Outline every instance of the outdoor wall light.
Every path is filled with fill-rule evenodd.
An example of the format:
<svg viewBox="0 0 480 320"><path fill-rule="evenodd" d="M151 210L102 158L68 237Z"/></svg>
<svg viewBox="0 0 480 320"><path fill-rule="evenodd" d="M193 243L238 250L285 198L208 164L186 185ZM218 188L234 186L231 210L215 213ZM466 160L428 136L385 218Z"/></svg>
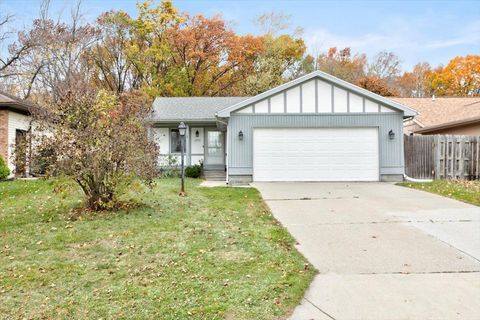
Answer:
<svg viewBox="0 0 480 320"><path fill-rule="evenodd" d="M186 130L187 128L185 124L183 123L185 122L181 122L178 127L179 133L181 137L182 135L182 137L186 134Z"/></svg>
<svg viewBox="0 0 480 320"><path fill-rule="evenodd" d="M200 131L196 130L195 135L196 139L197 138L199 137L199 132Z"/></svg>
<svg viewBox="0 0 480 320"><path fill-rule="evenodd" d="M240 130L238 134L238 136L239 140L243 140L244 135L242 131Z"/></svg>
<svg viewBox="0 0 480 320"><path fill-rule="evenodd" d="M388 134L390 140L393 140L395 137L395 132L394 134L393 130L390 130Z"/></svg>

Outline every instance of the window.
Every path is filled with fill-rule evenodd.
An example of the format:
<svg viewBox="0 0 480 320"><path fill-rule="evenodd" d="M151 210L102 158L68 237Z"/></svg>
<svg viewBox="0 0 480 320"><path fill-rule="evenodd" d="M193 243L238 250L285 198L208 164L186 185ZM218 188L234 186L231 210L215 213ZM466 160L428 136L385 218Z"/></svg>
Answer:
<svg viewBox="0 0 480 320"><path fill-rule="evenodd" d="M171 129L170 132L170 143L171 153L181 153L181 138L178 129ZM186 152L186 147L185 145L183 146L184 152Z"/></svg>

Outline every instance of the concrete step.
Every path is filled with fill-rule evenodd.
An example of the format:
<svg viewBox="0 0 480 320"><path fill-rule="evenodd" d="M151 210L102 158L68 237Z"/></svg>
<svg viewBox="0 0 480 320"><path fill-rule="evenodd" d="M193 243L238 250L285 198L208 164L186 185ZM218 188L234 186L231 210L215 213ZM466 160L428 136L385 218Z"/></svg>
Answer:
<svg viewBox="0 0 480 320"><path fill-rule="evenodd" d="M226 172L223 170L205 170L203 173L203 175L206 180L217 181L225 181L226 179Z"/></svg>
<svg viewBox="0 0 480 320"><path fill-rule="evenodd" d="M204 177L206 181L225 181L226 179L226 177Z"/></svg>

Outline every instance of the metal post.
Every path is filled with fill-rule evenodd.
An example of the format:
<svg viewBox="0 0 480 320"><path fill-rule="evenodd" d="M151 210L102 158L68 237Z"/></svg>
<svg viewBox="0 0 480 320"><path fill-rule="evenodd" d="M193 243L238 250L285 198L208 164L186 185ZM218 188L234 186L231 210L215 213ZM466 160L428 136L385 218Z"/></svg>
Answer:
<svg viewBox="0 0 480 320"><path fill-rule="evenodd" d="M185 178L184 161L184 143L185 135L181 135L180 143L181 151L181 194L183 195L185 192L184 182Z"/></svg>
<svg viewBox="0 0 480 320"><path fill-rule="evenodd" d="M185 122L181 122L178 127L178 131L180 136L180 140L181 158L181 190L180 195L183 196L185 195L185 188L184 184L185 176L185 171L184 164L185 166L184 159L184 145L185 145L184 141L186 134L187 126L183 123Z"/></svg>

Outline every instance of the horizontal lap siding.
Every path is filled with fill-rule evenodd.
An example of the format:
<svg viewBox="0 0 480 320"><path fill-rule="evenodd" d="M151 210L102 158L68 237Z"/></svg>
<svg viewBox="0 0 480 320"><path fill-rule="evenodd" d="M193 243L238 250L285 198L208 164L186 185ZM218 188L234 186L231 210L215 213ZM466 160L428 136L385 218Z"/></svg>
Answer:
<svg viewBox="0 0 480 320"><path fill-rule="evenodd" d="M403 174L403 136L402 131L403 117L401 113L378 113L376 114L344 114L306 115L296 114L284 115L236 114L232 114L228 124L229 136L229 173L232 175L248 175L253 173L253 132L254 128L328 128L341 127L345 128L352 127L378 127L379 131L380 174ZM390 140L387 133L392 129L396 134L395 139ZM238 140L238 132L243 131L244 136L243 140Z"/></svg>
<svg viewBox="0 0 480 320"><path fill-rule="evenodd" d="M16 136L16 130L28 131L30 127L30 117L26 115L10 111L8 117L8 165L11 171L13 172L15 168L14 160L14 156Z"/></svg>

